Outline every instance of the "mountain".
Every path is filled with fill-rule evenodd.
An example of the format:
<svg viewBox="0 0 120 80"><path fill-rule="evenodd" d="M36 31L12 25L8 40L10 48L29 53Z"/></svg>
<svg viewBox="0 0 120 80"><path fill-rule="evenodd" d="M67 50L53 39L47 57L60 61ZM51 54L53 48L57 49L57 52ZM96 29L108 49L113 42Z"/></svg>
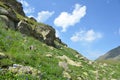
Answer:
<svg viewBox="0 0 120 80"><path fill-rule="evenodd" d="M98 61L103 60L114 60L119 61L120 59L120 46L117 47L109 51L105 54L104 55L99 57L97 60L100 60Z"/></svg>
<svg viewBox="0 0 120 80"><path fill-rule="evenodd" d="M64 43L61 40L61 39L55 36L55 30L52 26L42 23L38 23L33 17L29 18L27 17L23 11L22 4L18 2L15 0L0 0L0 80L119 80L120 78L120 64L116 64L112 65L113 64L97 63L99 62L89 60L76 51L70 48Z"/></svg>

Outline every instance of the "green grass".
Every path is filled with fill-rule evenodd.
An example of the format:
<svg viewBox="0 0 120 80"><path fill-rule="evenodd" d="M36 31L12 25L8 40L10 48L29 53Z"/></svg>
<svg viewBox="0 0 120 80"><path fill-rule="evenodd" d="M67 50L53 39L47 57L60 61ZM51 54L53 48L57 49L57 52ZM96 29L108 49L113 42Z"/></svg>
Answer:
<svg viewBox="0 0 120 80"><path fill-rule="evenodd" d="M27 66L30 66L40 71L41 71L42 76L42 80L67 80L67 78L63 77L63 73L64 69L63 68L58 66L59 61L62 61L58 58L55 57L60 56L61 56L65 55L74 61L81 62L81 66L80 67L74 66L68 64L68 66L69 70L67 71L71 77L72 80L77 80L78 76L79 77L83 80L96 80L96 76L99 80L107 79L105 80L116 79L120 79L119 74L120 76L120 64L107 64L107 66L104 66L103 63L94 62L93 64L87 64L90 62L80 58L77 58L74 56L79 54L74 50L70 48L66 47L62 46L64 45L59 45L62 47L59 49L55 48L51 49L51 46L47 46L47 45L39 41L32 37L21 34L20 32L14 31L10 29L7 30L2 27L4 27L4 23L0 21L0 52L4 53L7 57L3 59L0 59L0 69L4 66L9 66L13 64L19 64ZM19 74L14 74L8 71L0 70L0 79L3 80L27 80L25 79L32 80L40 80L35 76L33 76L29 74L17 75ZM47 54L51 54L53 56L51 57L46 57ZM30 46L34 46L33 50L30 50ZM98 71L98 74L95 73L95 71ZM80 55L81 57L83 56L81 55Z"/></svg>

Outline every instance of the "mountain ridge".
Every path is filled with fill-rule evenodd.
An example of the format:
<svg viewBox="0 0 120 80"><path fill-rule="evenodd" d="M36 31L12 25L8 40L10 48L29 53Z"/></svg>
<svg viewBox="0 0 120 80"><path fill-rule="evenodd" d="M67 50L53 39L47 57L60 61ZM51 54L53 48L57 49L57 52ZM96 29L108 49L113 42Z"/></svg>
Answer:
<svg viewBox="0 0 120 80"><path fill-rule="evenodd" d="M97 60L100 60L98 61L103 60L118 60L119 62L120 58L120 46L117 47L110 50L106 53L98 58Z"/></svg>

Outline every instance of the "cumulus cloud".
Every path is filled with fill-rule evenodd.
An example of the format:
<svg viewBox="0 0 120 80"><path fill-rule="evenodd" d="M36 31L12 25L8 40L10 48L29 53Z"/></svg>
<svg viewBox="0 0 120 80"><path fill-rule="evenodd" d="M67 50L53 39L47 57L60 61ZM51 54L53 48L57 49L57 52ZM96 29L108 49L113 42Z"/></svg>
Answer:
<svg viewBox="0 0 120 80"><path fill-rule="evenodd" d="M35 13L34 12L35 8L30 6L28 2L24 0L19 0L17 1L21 2L24 8L24 12L27 14Z"/></svg>
<svg viewBox="0 0 120 80"><path fill-rule="evenodd" d="M65 12L61 12L61 14L54 20L54 24L57 26L62 28L62 32L65 32L68 27L73 26L81 20L81 18L83 18L85 16L86 12L86 6L82 6L78 4L75 4L75 8L72 12L72 13Z"/></svg>
<svg viewBox="0 0 120 80"><path fill-rule="evenodd" d="M92 29L89 30L85 31L87 30L82 30L78 32L75 33L70 39L74 42L82 41L87 42L92 42L96 40L97 39L102 38L102 34L98 32L96 32Z"/></svg>
<svg viewBox="0 0 120 80"><path fill-rule="evenodd" d="M39 12L37 17L36 18L38 22L44 22L54 14L54 11L51 12L47 11L43 11Z"/></svg>

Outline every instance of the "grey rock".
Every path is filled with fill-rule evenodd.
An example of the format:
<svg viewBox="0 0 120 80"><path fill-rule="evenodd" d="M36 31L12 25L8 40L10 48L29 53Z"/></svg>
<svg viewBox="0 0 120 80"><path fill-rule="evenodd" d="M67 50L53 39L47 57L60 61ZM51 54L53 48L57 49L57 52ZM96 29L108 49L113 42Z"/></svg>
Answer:
<svg viewBox="0 0 120 80"><path fill-rule="evenodd" d="M35 27L35 30L37 34L42 34L44 42L48 45L53 46L55 46L54 42L55 38L55 31L52 27L48 25L45 25L41 26L39 25Z"/></svg>
<svg viewBox="0 0 120 80"><path fill-rule="evenodd" d="M13 9L17 12L23 16L25 16L25 14L23 10L22 4L20 3L16 0L0 0L2 2L8 7L12 8Z"/></svg>
<svg viewBox="0 0 120 80"><path fill-rule="evenodd" d="M32 28L31 25L26 22L21 20L18 24L16 28L17 28L17 30L21 32L23 34L29 35L29 37L32 32Z"/></svg>
<svg viewBox="0 0 120 80"><path fill-rule="evenodd" d="M0 22L1 20L4 24L4 26L2 27L6 28L10 28L15 30L15 25L14 21L10 20L6 15L0 15Z"/></svg>
<svg viewBox="0 0 120 80"><path fill-rule="evenodd" d="M18 64L13 64L13 66L8 68L8 70L14 73L19 74L32 74L34 76L40 76L41 72L40 71L29 66L25 66Z"/></svg>
<svg viewBox="0 0 120 80"><path fill-rule="evenodd" d="M9 18L15 22L18 22L18 19L15 13L11 8L7 9L6 9L2 7L0 7L0 15L5 15Z"/></svg>

